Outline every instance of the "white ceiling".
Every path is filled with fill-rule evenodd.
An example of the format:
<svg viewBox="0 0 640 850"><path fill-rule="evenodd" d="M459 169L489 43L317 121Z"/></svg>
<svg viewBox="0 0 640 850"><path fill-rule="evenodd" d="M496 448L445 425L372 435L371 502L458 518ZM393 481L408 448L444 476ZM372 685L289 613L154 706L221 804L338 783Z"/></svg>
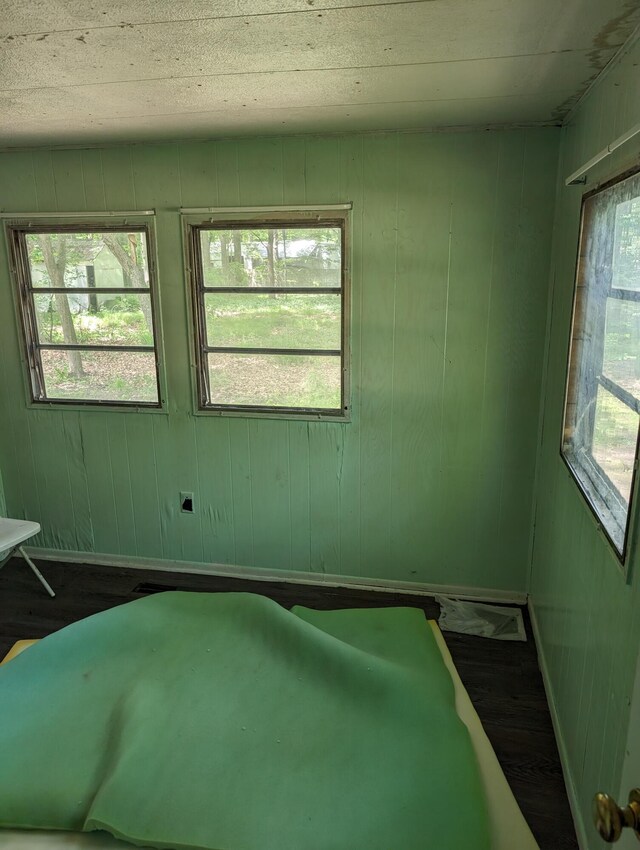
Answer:
<svg viewBox="0 0 640 850"><path fill-rule="evenodd" d="M640 22L640 0L295 0L6 0L0 0L0 147L212 137L295 132L558 123Z"/></svg>

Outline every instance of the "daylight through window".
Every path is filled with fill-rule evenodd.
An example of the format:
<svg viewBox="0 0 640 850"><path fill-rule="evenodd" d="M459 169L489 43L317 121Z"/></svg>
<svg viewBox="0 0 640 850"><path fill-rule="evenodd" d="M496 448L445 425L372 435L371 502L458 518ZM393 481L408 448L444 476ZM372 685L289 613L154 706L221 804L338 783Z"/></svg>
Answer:
<svg viewBox="0 0 640 850"><path fill-rule="evenodd" d="M640 406L640 172L604 187L585 197L583 208L562 450L565 459L620 557L624 558L628 533L629 510L635 477Z"/></svg>
<svg viewBox="0 0 640 850"><path fill-rule="evenodd" d="M332 211L325 216L287 214L287 218L244 221L217 221L189 226L192 262L198 369L199 407L207 409L344 416L346 409L346 308L345 235L346 213Z"/></svg>
<svg viewBox="0 0 640 850"><path fill-rule="evenodd" d="M33 400L39 402L83 403L146 406L160 406L148 227L142 226L89 228L83 226L9 227L17 273Z"/></svg>

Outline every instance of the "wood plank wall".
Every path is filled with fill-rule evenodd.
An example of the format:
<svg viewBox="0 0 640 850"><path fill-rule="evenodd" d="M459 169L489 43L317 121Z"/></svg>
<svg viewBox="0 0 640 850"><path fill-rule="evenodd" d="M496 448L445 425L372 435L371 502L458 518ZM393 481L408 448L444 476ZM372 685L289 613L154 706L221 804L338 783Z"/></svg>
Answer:
<svg viewBox="0 0 640 850"><path fill-rule="evenodd" d="M585 849L604 847L591 825L591 798L597 790L618 794L627 731L634 670L640 644L640 582L637 538L632 544L628 581L560 457L562 414L582 194L599 182L623 171L640 158L640 145L637 138L590 172L587 186L564 187L564 179L640 119L640 42L636 42L618 64L593 89L563 132L554 241L553 277L555 281L551 302L543 438L540 460L531 594L550 684L553 707L558 716L561 748L580 817ZM635 515L640 511L640 501L636 500Z"/></svg>
<svg viewBox="0 0 640 850"><path fill-rule="evenodd" d="M41 547L101 553L523 591L527 582L537 426L540 396L558 130L549 128L448 134L396 133L125 146L82 150L40 150L0 153L0 208L16 212L156 209L168 413L28 409L4 243L0 249L0 459L10 514L35 518L42 523ZM187 308L178 207L335 203L353 201L352 388L353 418L347 423L192 416ZM195 491L195 515L179 513L179 490Z"/></svg>

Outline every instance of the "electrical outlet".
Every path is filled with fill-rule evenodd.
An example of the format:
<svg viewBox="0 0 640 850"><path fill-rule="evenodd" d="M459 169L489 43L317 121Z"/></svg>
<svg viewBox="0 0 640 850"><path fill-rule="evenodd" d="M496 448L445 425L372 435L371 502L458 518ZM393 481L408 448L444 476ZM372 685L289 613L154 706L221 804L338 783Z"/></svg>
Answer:
<svg viewBox="0 0 640 850"><path fill-rule="evenodd" d="M180 491L180 506L181 512L188 513L194 513L194 500L192 492L186 492Z"/></svg>

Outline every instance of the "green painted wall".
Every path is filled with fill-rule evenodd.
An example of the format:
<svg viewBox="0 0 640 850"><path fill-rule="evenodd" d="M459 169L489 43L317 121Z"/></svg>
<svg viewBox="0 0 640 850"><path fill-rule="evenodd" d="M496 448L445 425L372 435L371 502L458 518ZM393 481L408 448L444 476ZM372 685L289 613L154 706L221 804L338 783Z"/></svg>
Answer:
<svg viewBox="0 0 640 850"><path fill-rule="evenodd" d="M111 147L105 149L9 152L0 155L0 207L13 211L82 211L156 208L169 414L27 409L4 245L0 249L0 451L9 511L41 521L40 546L69 550L524 591L527 581L538 412L542 372L552 214L559 132L553 128L515 131L444 134L399 133ZM353 201L353 420L348 424L192 416L186 305L178 206L335 203ZM179 513L178 491L194 490L198 512L192 516Z"/></svg>
<svg viewBox="0 0 640 850"><path fill-rule="evenodd" d="M581 200L583 192L637 162L640 149L638 138L607 159L590 174L587 186L564 187L564 178L640 120L640 42L636 42L618 65L592 90L568 126L563 129L555 223L546 387L544 398L545 413L539 464L535 539L531 592L551 687L552 703L557 713L564 756L589 848L603 847L591 825L590 799L600 789L617 795L624 750L635 661L640 643L640 578L637 536L632 551L631 580L627 585L615 558L559 456L566 367Z"/></svg>

